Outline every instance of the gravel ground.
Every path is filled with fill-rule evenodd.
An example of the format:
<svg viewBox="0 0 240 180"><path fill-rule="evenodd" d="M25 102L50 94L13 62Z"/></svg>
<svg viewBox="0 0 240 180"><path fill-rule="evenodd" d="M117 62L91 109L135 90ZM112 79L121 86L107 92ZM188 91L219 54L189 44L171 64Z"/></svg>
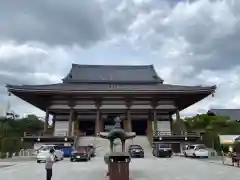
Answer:
<svg viewBox="0 0 240 180"><path fill-rule="evenodd" d="M202 160L179 157L165 158L161 158L147 157L143 159L133 159L130 165L130 174L131 180L201 180L224 180L228 179L235 180L239 180L240 174L240 169L235 167L227 166L220 164L216 163L212 163L207 160ZM70 162L69 159L65 159L61 162L57 162L54 166L53 176L52 180L64 180L68 179L75 180L87 180L91 179L98 180L106 180L105 175L107 168L103 161L103 157L94 157L91 161L87 162ZM0 166L13 165L8 167L0 168L1 179L16 180L29 180L27 179L41 180L45 179L45 175L44 164L38 164L34 161L24 161L20 162L0 162Z"/></svg>

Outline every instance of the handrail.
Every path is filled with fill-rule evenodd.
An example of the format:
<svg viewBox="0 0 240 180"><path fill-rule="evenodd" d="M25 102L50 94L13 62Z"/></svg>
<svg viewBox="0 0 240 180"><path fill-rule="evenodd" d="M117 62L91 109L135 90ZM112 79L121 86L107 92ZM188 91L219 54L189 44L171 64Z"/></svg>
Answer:
<svg viewBox="0 0 240 180"><path fill-rule="evenodd" d="M178 133L174 133L170 131L155 131L153 134L153 136L157 137L162 136L180 136L178 135L187 136L196 136L199 134L195 132L186 132Z"/></svg>
<svg viewBox="0 0 240 180"><path fill-rule="evenodd" d="M28 132L24 132L24 137L35 136L42 136L43 134L43 132L34 133Z"/></svg>

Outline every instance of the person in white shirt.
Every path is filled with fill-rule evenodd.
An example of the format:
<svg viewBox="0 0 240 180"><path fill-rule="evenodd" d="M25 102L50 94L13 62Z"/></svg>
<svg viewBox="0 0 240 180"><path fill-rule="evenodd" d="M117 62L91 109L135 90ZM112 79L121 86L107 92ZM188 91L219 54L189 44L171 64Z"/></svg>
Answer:
<svg viewBox="0 0 240 180"><path fill-rule="evenodd" d="M52 168L55 161L54 153L54 149L50 149L49 153L50 153L46 160L45 168L46 170L46 180L51 180L52 176Z"/></svg>

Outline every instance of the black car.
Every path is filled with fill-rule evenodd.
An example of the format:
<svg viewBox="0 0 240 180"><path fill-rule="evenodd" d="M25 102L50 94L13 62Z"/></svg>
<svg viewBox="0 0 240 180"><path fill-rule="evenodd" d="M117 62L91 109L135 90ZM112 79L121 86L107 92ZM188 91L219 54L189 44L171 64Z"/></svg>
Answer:
<svg viewBox="0 0 240 180"><path fill-rule="evenodd" d="M139 145L131 145L128 147L128 151L131 157L138 157L143 158L144 156L144 152L143 148Z"/></svg>
<svg viewBox="0 0 240 180"><path fill-rule="evenodd" d="M158 144L154 144L152 154L153 152L153 156L160 157L171 157L173 153L172 149L171 144L157 143Z"/></svg>

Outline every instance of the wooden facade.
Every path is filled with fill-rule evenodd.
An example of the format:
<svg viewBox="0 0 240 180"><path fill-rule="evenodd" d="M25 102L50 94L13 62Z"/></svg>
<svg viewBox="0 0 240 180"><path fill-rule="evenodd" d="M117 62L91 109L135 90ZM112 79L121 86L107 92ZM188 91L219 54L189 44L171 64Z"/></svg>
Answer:
<svg viewBox="0 0 240 180"><path fill-rule="evenodd" d="M216 86L205 87L199 86L184 86L164 84L162 79L156 73L152 65L148 66L113 66L81 65L73 64L72 68L66 77L63 79L63 83L46 85L25 85L21 86L11 85L6 86L9 92L13 94L46 112L45 121L44 132L47 132L49 117L50 113L54 118L54 124L61 121L68 122L68 128L66 136L71 137L79 132L79 127L82 121L89 121L93 122L94 126L95 135L104 130L104 123L109 116L113 117L120 116L123 121L123 128L131 132L138 122L145 121L146 127L146 135L153 136L158 130L158 121L172 121L172 115L176 114L177 121L179 125L179 134L185 134L183 124L180 119L180 111L197 102L215 92Z"/></svg>

